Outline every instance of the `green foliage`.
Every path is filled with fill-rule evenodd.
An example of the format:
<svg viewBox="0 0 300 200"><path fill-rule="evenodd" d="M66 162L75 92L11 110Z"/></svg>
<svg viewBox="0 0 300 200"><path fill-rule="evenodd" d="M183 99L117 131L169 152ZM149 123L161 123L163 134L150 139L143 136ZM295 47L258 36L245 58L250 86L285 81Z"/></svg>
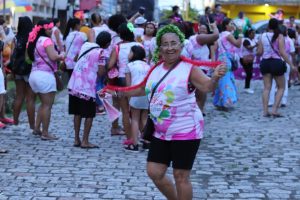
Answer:
<svg viewBox="0 0 300 200"><path fill-rule="evenodd" d="M182 15L185 21L197 21L198 19L199 14L197 10L193 8L192 9L190 5L189 8L188 18L186 18L186 15L185 10L182 10ZM173 14L171 8L170 10L166 9L163 9L161 12L161 14L160 21L164 21L168 19L170 15L171 16Z"/></svg>

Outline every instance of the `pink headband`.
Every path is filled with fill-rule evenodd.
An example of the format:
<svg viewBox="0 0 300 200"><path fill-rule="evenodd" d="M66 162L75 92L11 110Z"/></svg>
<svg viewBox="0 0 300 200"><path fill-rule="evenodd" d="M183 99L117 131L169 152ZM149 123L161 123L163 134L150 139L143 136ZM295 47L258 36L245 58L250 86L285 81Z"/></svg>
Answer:
<svg viewBox="0 0 300 200"><path fill-rule="evenodd" d="M33 42L36 38L39 32L42 28L45 29L50 29L54 27L54 23L52 22L49 24L44 24L43 26L39 25L35 25L31 32L30 31L28 41L27 46L28 44L28 43Z"/></svg>

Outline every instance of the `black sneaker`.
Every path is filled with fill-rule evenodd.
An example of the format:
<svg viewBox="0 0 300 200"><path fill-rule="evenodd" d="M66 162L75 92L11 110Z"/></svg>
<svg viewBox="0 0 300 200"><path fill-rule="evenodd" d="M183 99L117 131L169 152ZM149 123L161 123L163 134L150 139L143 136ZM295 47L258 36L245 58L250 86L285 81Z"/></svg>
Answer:
<svg viewBox="0 0 300 200"><path fill-rule="evenodd" d="M124 149L129 152L139 152L138 144L134 145L135 144L128 144Z"/></svg>
<svg viewBox="0 0 300 200"><path fill-rule="evenodd" d="M143 150L148 151L150 148L150 142L146 142L144 140L142 146Z"/></svg>

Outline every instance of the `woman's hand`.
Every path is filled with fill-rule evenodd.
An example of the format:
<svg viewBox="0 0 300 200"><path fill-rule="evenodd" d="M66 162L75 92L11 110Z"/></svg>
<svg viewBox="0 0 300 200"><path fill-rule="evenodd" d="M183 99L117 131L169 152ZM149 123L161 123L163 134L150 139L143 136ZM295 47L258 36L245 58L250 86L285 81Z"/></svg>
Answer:
<svg viewBox="0 0 300 200"><path fill-rule="evenodd" d="M219 64L221 65L218 65L214 72L213 77L218 78L218 79L222 77L226 74L227 70L227 67L223 64Z"/></svg>

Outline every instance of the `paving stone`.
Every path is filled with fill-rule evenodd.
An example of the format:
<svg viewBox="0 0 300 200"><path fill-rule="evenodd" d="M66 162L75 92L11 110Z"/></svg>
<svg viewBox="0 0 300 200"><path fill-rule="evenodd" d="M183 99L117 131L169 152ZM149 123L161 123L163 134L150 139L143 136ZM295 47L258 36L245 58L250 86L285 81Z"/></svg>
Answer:
<svg viewBox="0 0 300 200"><path fill-rule="evenodd" d="M146 169L146 162L147 152L142 151L136 154L124 152L122 148L123 136L110 137L110 123L106 116L96 116L90 135L90 141L98 145L100 149L83 149L73 147L74 134L73 129L73 117L68 115L68 97L65 90L59 96L52 110L50 132L56 134L61 139L52 142L42 141L37 137L32 135L27 123L26 113L21 113L20 126L10 126L4 130L0 130L0 147L8 149L10 153L0 156L0 200L115 200L161 200L165 199L147 176ZM279 110L286 117L278 119L262 117L262 105L261 101L262 87L262 81L255 81L251 83L255 91L253 95L239 93L239 102L231 112L221 112L216 110L211 103L212 99L209 94L206 106L205 131L191 174L195 200L215 200L220 199L227 200L286 200L300 199L300 154L299 150L300 140L299 122L300 116L300 87L290 87L288 106ZM237 80L238 90L242 92L244 83ZM172 176L172 169L168 169L167 174Z"/></svg>

